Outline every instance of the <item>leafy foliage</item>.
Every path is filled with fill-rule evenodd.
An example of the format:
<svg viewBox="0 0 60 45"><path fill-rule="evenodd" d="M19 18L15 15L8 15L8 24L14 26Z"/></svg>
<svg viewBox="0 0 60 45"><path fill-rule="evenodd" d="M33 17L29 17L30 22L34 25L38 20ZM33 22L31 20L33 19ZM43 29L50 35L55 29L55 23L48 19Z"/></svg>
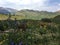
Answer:
<svg viewBox="0 0 60 45"><path fill-rule="evenodd" d="M15 44L18 45L22 43L23 45L40 45L41 44L41 45L59 45L60 43L59 43L60 38L59 38L60 36L59 35L60 34L60 28L59 27L60 27L60 25L59 25L53 22L53 23L52 22L43 22L39 20L26 20L24 19L24 20L9 20L8 22L7 20L0 21L0 25L1 27L0 28L2 28L2 29L0 29L0 30L2 30L3 32L8 31L8 32L0 34L0 43L1 45L10 45L11 43L13 43ZM26 26L26 27L23 27L18 29L18 24L20 26L24 25L24 26ZM47 21L44 19L44 21ZM43 24L43 26L40 25ZM49 18L48 20L50 20ZM2 28L3 26L4 28ZM4 31L2 29L4 29ZM25 28L23 29L23 28ZM1 25L2 25L2 26Z"/></svg>

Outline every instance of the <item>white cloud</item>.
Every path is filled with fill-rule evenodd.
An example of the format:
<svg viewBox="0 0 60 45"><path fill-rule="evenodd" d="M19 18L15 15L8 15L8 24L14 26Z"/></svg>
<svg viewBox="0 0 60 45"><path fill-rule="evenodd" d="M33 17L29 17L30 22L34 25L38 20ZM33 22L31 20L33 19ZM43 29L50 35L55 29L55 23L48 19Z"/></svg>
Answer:
<svg viewBox="0 0 60 45"><path fill-rule="evenodd" d="M58 5L60 6L60 2Z"/></svg>
<svg viewBox="0 0 60 45"><path fill-rule="evenodd" d="M55 10L60 9L60 4L58 4L58 6L53 5L55 6L47 6L47 4L48 0L0 0L0 6L5 7L13 8L18 9L28 9L41 10L53 11L57 11Z"/></svg>
<svg viewBox="0 0 60 45"><path fill-rule="evenodd" d="M0 5L4 4L4 1L0 0Z"/></svg>
<svg viewBox="0 0 60 45"><path fill-rule="evenodd" d="M12 6L14 4L14 5L19 7L19 6L21 7L23 5L25 7L28 8L28 6L30 7L31 6L32 7L32 6L36 6L36 5L43 6L44 5L44 3L46 0L0 0L0 6L2 5L2 6L8 5L8 3L12 3ZM3 4L3 5L2 4ZM11 5L10 6L11 6ZM13 7L14 7L14 6Z"/></svg>
<svg viewBox="0 0 60 45"><path fill-rule="evenodd" d="M23 9L25 8L26 10L26 8L31 9L36 7L37 6L45 6L45 4L44 3L48 0L0 0L0 6L9 7L11 7L18 9L24 8ZM12 6L12 5L13 5L14 6Z"/></svg>
<svg viewBox="0 0 60 45"><path fill-rule="evenodd" d="M0 2L8 2L18 4L28 4L26 5L33 3L40 3L40 4L45 2L47 0L0 0Z"/></svg>
<svg viewBox="0 0 60 45"><path fill-rule="evenodd" d="M43 4L46 0L4 0L6 1L12 3L19 5L19 4L22 5L29 5L37 3ZM2 0L2 1L3 1L3 0Z"/></svg>

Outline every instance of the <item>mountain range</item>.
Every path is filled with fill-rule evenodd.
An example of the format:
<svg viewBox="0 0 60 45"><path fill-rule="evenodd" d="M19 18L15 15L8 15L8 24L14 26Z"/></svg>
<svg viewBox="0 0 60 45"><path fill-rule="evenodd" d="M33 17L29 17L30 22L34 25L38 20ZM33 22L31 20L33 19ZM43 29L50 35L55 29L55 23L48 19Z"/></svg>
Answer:
<svg viewBox="0 0 60 45"><path fill-rule="evenodd" d="M52 18L60 14L60 13L56 12L52 12L44 11L39 11L33 10L23 9L25 10L21 10L15 13L17 15L22 16L20 17L25 17L27 19L35 19L48 18Z"/></svg>
<svg viewBox="0 0 60 45"><path fill-rule="evenodd" d="M17 15L15 16L19 19L23 18L21 19L38 19L36 20L40 19L39 20L42 18L52 18L58 15L60 15L60 11L53 12L43 11L31 10L27 9L19 10L19 11L15 9L9 8L0 7L0 14L4 14L8 15L6 14Z"/></svg>
<svg viewBox="0 0 60 45"><path fill-rule="evenodd" d="M9 13L13 14L18 11L16 9L8 8L0 7L0 14L11 14Z"/></svg>

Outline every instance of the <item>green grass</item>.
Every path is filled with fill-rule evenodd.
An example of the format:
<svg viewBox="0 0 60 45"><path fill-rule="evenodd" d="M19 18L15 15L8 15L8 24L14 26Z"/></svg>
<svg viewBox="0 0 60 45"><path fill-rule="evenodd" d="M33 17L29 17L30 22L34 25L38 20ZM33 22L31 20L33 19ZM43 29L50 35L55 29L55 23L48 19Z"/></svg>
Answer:
<svg viewBox="0 0 60 45"><path fill-rule="evenodd" d="M16 17L18 19L16 20L25 19L25 17L23 16L13 16L12 14L11 18L13 21ZM4 20L8 19L9 16L8 15L4 15L0 14L0 20Z"/></svg>
<svg viewBox="0 0 60 45"><path fill-rule="evenodd" d="M16 17L17 20L26 19L30 19L37 20L41 20L43 18L52 18L58 15L45 15L47 16L43 15L35 15L31 14L33 15L17 15L13 16L12 14L11 18L13 21ZM4 15L0 14L0 20L4 20L8 19L8 15Z"/></svg>
<svg viewBox="0 0 60 45"><path fill-rule="evenodd" d="M25 16L24 20L25 19L30 19L39 20L43 18L52 18L58 15L58 14L51 12L40 11L36 11L26 10L22 10L18 12L17 11L16 15Z"/></svg>

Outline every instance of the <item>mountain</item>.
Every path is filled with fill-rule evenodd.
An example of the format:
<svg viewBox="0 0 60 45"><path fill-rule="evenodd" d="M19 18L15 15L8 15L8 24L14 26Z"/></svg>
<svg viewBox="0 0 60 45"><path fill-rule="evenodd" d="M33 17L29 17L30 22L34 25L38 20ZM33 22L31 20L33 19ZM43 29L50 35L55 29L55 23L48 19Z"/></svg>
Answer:
<svg viewBox="0 0 60 45"><path fill-rule="evenodd" d="M16 9L6 8L4 8L0 7L0 15L2 13L3 14L7 14L11 13L11 15L16 15L11 17L13 18L11 19L17 18L18 20L21 19L30 19L37 20L41 20L43 18L53 18L58 15L60 15L60 13L56 12L54 12L42 11L33 10L25 9L17 11ZM6 17L6 16L5 15L5 17Z"/></svg>
<svg viewBox="0 0 60 45"><path fill-rule="evenodd" d="M42 18L52 18L56 16L57 14L54 12L42 11L33 10L23 9L25 10L21 10L17 12L16 11L16 15L18 15L22 17L25 17L27 19L35 19L40 20Z"/></svg>
<svg viewBox="0 0 60 45"><path fill-rule="evenodd" d="M6 8L6 10L7 10L11 13L13 14L17 12L18 10L10 8Z"/></svg>
<svg viewBox="0 0 60 45"><path fill-rule="evenodd" d="M57 11L55 12L59 12L60 14L60 10L59 10Z"/></svg>
<svg viewBox="0 0 60 45"><path fill-rule="evenodd" d="M0 7L0 14L9 14L10 12L4 8L2 7Z"/></svg>
<svg viewBox="0 0 60 45"><path fill-rule="evenodd" d="M18 11L16 9L8 8L0 7L0 14L11 14L9 13L13 14Z"/></svg>
<svg viewBox="0 0 60 45"><path fill-rule="evenodd" d="M59 10L55 12L57 15L60 15L60 10Z"/></svg>

